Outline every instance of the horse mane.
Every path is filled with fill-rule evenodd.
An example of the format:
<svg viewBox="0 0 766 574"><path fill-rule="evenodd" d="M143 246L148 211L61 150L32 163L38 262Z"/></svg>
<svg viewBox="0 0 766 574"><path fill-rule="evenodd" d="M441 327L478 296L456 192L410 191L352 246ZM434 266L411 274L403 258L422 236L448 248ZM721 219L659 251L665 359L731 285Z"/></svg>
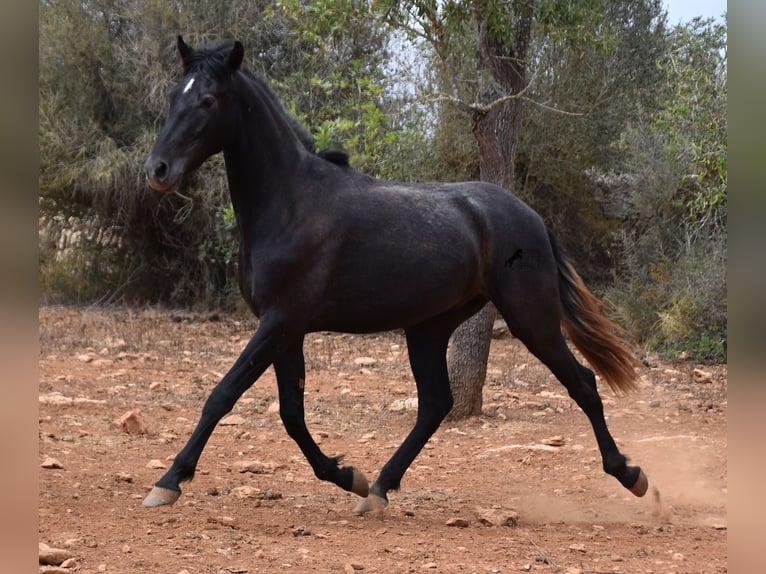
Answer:
<svg viewBox="0 0 766 574"><path fill-rule="evenodd" d="M349 155L345 151L331 149L327 150L317 151L315 140L306 127L302 125L299 119L285 110L278 95L267 82L251 71L247 69L241 69L242 74L252 83L258 87L263 93L269 97L273 104L285 117L291 128L305 148L313 154L331 163L344 167L350 167Z"/></svg>

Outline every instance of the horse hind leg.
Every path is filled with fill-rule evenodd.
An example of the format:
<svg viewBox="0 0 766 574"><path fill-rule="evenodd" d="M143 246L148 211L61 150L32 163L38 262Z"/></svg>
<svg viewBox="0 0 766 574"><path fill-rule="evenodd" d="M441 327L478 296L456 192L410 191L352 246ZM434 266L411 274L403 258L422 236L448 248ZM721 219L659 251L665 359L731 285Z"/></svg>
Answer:
<svg viewBox="0 0 766 574"><path fill-rule="evenodd" d="M564 386L572 398L589 419L601 454L604 471L613 476L626 488L637 496L643 496L648 488L648 480L640 467L627 465L628 459L620 452L606 424L602 402L598 392L594 373L579 363L568 347L561 331L558 291L554 281L540 281L508 282L504 291L492 300L505 320L511 332L545 365Z"/></svg>

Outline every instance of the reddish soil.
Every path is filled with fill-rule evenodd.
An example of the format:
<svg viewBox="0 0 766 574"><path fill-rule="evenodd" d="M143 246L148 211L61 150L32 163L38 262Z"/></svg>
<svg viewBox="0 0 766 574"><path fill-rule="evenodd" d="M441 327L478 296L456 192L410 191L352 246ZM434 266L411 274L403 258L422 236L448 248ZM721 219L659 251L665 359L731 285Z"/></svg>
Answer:
<svg viewBox="0 0 766 574"><path fill-rule="evenodd" d="M446 421L413 464L384 512L356 517L352 511L358 498L316 478L295 444L288 438L273 407L278 393L271 368L234 408L234 424L218 427L201 458L197 476L173 507L144 508L141 501L164 470L147 465L168 466L191 432L208 392L233 362L255 328L254 321L243 316L206 316L150 310L86 310L43 307L40 311L39 412L39 463L53 457L62 468L40 468L39 540L74 556L60 572L179 573L330 572L398 572L718 573L727 571L726 482L727 367L651 362L641 375L639 392L620 398L601 385L609 426L622 450L646 470L651 491L639 500L603 472L589 422L550 373L511 337L493 341L482 416L459 422ZM327 455L342 454L372 480L415 422L413 410L391 410L415 394L401 333L360 336L320 333L307 336L306 420ZM136 408L147 433L126 433L116 420ZM518 512L517 526L491 524L493 517L510 515ZM698 382L692 371L697 367L712 374L712 381ZM241 472L244 462L254 462L251 472ZM544 445L559 436L564 446ZM371 357L362 367L354 359Z"/></svg>

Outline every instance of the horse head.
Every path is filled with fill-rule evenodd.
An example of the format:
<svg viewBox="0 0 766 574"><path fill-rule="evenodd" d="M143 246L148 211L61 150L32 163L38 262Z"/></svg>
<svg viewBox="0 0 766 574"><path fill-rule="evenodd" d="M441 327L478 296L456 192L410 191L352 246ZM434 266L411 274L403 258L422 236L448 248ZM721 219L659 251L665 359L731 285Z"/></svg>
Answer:
<svg viewBox="0 0 766 574"><path fill-rule="evenodd" d="M232 100L233 96L227 85L241 66L245 50L240 42L230 42L219 44L214 47L196 50L186 44L182 37L178 35L177 46L183 69L183 78L171 91L168 117L144 166L147 181L156 191L171 192L178 188L184 175L194 170L210 156L223 150L232 134L237 120Z"/></svg>

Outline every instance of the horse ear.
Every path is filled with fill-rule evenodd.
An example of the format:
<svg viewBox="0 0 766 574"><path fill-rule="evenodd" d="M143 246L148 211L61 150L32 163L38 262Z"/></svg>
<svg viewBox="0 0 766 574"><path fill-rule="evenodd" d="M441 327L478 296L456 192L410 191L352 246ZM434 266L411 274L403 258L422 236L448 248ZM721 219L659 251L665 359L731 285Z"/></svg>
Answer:
<svg viewBox="0 0 766 574"><path fill-rule="evenodd" d="M227 63L229 67L233 72L239 69L242 63L244 55L244 48L241 42L235 41L231 51L227 59Z"/></svg>
<svg viewBox="0 0 766 574"><path fill-rule="evenodd" d="M194 51L192 48L185 43L181 35L177 36L177 46L181 59L183 65L186 66L187 63Z"/></svg>

